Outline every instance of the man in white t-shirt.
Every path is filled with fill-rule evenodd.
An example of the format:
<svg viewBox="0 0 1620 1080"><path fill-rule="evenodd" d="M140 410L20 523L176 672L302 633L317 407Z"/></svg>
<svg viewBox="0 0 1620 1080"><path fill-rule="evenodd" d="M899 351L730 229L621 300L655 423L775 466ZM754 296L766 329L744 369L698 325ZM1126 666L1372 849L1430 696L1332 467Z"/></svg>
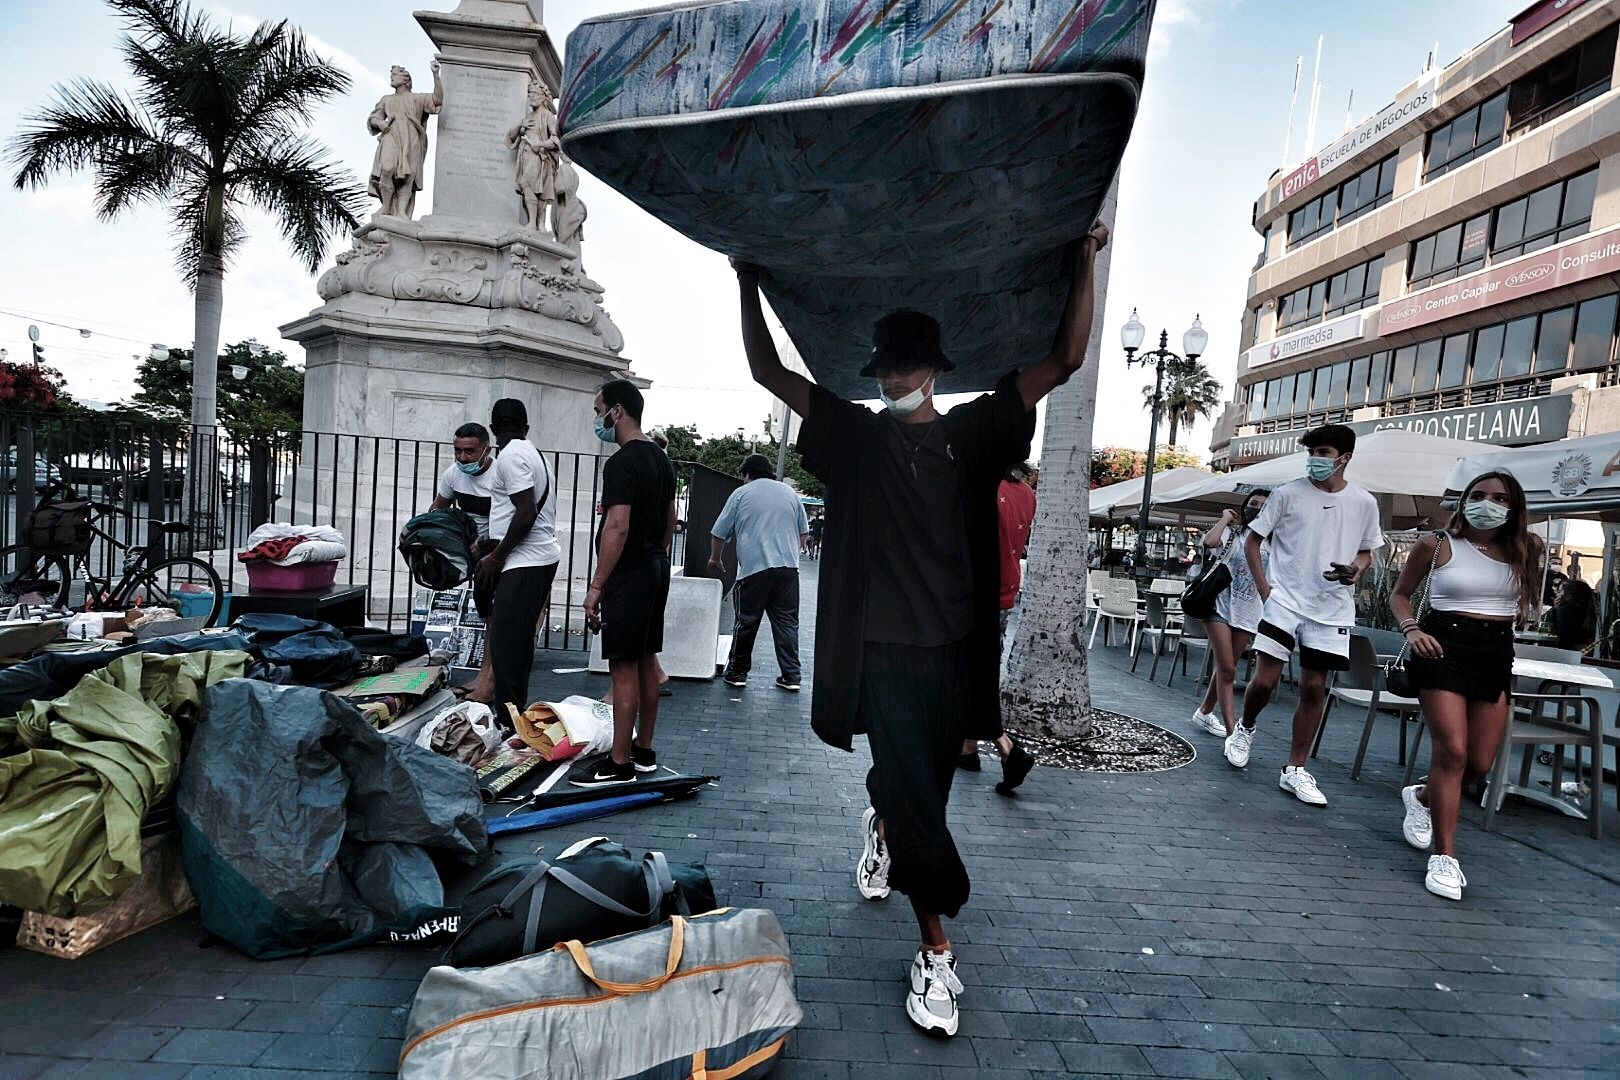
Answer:
<svg viewBox="0 0 1620 1080"><path fill-rule="evenodd" d="M493 588L493 613L486 625L485 647L494 668L494 705L503 722L509 722L507 704L522 710L528 702L528 687L533 665L537 624L547 604L561 552L555 533L556 492L554 479L541 454L527 438L529 427L523 402L507 398L494 403L490 427L500 448L493 470L489 533L496 547L480 561L475 576L475 588Z"/></svg>
<svg viewBox="0 0 1620 1080"><path fill-rule="evenodd" d="M1242 720L1224 743L1227 761L1239 769L1247 766L1259 715L1270 701L1287 660L1297 646L1300 658L1299 702L1294 714L1289 762L1280 775L1279 786L1308 805L1325 806L1327 801L1305 765L1325 708L1327 672L1348 669L1350 631L1355 624L1354 585L1371 563L1371 552L1384 544L1374 496L1343 478L1357 441L1353 429L1333 423L1307 432L1299 441L1308 449L1307 476L1276 488L1251 526L1245 545L1247 561L1264 608L1254 646L1259 662L1245 692ZM1269 563L1262 563L1260 545L1270 537Z"/></svg>
<svg viewBox="0 0 1620 1080"><path fill-rule="evenodd" d="M430 510L442 510L454 506L468 514L477 526L478 544L475 554L480 559L494 549L495 543L487 538L495 457L489 431L483 424L468 422L455 429L453 443L454 460L444 471L437 482ZM493 671L486 648L484 661L475 680L456 691L463 699L487 703L491 701L494 690ZM481 589L474 586L474 599L476 612L487 623L493 607L493 588Z"/></svg>

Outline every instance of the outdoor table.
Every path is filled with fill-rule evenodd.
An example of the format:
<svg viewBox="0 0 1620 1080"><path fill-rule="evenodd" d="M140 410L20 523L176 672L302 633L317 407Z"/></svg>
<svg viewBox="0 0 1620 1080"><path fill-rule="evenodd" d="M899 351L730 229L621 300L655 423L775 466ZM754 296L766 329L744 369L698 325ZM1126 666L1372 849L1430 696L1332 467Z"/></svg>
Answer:
<svg viewBox="0 0 1620 1080"><path fill-rule="evenodd" d="M1618 688L1613 676L1608 670L1593 666L1516 657L1511 668L1514 678L1535 683L1535 693L1546 693L1549 686L1580 687L1602 690L1612 690ZM1527 800L1582 820L1586 819L1585 812L1555 792L1505 782L1503 787L1504 795L1515 794Z"/></svg>
<svg viewBox="0 0 1620 1080"><path fill-rule="evenodd" d="M249 613L268 613L285 614L325 622L337 627L360 626L366 623L368 587L335 585L320 589L301 591L282 591L254 589L231 595L230 614L232 618Z"/></svg>
<svg viewBox="0 0 1620 1080"><path fill-rule="evenodd" d="M1556 635L1552 634L1530 631L1519 631L1514 634L1515 641L1527 644L1535 644L1542 645L1556 642Z"/></svg>

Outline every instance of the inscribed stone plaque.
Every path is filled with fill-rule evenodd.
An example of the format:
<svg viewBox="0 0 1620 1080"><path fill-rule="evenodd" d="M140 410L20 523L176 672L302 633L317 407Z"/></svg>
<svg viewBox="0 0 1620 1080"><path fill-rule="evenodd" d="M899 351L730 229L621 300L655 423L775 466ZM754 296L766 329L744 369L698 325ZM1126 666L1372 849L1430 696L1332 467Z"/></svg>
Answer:
<svg viewBox="0 0 1620 1080"><path fill-rule="evenodd" d="M433 214L489 221L503 226L520 224L521 204L514 187L515 152L505 147L505 134L522 119L528 78L522 72L467 66L447 59L442 66L446 102L438 121Z"/></svg>

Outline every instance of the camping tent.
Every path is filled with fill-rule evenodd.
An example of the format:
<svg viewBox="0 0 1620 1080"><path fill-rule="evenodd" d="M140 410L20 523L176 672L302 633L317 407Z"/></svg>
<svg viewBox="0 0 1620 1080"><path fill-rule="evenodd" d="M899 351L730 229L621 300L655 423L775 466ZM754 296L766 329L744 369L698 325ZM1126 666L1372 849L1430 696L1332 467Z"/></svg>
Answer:
<svg viewBox="0 0 1620 1080"><path fill-rule="evenodd" d="M1525 488L1530 511L1535 515L1592 517L1620 521L1620 431L1536 445L1480 451L1459 461L1450 472L1446 485L1448 503L1456 500L1470 480L1483 473L1499 468L1512 473Z"/></svg>
<svg viewBox="0 0 1620 1080"><path fill-rule="evenodd" d="M1356 450L1345 473L1347 479L1378 496L1389 496L1386 525L1406 527L1440 519L1440 498L1457 462L1468 455L1498 449L1492 444L1443 438L1400 428L1387 428L1358 438ZM1164 509L1211 513L1238 506L1255 489L1272 489L1305 475L1306 452L1302 452L1261 462L1230 473L1213 475L1201 484L1160 495L1155 490L1153 502Z"/></svg>

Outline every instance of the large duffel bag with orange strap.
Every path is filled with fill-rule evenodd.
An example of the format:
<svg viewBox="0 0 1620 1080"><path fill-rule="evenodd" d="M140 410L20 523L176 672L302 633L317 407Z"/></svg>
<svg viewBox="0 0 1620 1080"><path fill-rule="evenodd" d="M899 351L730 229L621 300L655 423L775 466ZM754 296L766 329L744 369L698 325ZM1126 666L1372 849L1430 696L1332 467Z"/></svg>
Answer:
<svg viewBox="0 0 1620 1080"><path fill-rule="evenodd" d="M558 944L552 951L481 969L434 968L425 976L413 1002L400 1063L401 1080L431 1080L463 1076L489 1080L621 1080L704 1077L708 1080L755 1080L770 1071L802 1015L794 993L792 965L785 937L772 913L758 909L723 909L690 918L675 916L657 927L585 946L576 940Z"/></svg>

